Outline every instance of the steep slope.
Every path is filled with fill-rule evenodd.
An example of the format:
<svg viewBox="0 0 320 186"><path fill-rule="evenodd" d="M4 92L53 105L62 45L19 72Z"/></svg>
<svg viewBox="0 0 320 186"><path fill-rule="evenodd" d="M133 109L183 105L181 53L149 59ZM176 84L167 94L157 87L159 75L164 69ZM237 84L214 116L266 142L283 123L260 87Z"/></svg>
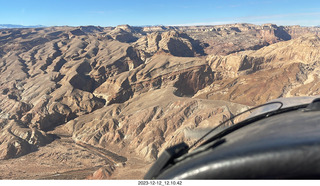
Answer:
<svg viewBox="0 0 320 186"><path fill-rule="evenodd" d="M184 134L187 129L191 130L197 128L206 128L215 126L227 118L247 108L247 106L220 101L209 101L197 99L176 97L174 94L175 89L169 88L164 88L147 92L134 97L128 101L122 104L115 104L108 106L86 115L80 117L67 123L66 126L76 142L80 142L109 148L116 146L122 148L130 149L150 162L156 159L159 152L165 148L179 142L184 141L191 143L190 139L185 138Z"/></svg>
<svg viewBox="0 0 320 186"><path fill-rule="evenodd" d="M204 48L204 52L209 55L226 55L246 50L257 50L265 46L279 42L297 38L306 34L312 33L319 36L320 32L320 28L318 27L285 26L278 26L274 24L268 24L258 25L243 23L237 23L235 24L219 25L197 26L164 26L144 27L143 31L148 33L157 32L166 32L170 30L174 30L188 34L192 38L203 43Z"/></svg>
<svg viewBox="0 0 320 186"><path fill-rule="evenodd" d="M56 137L46 133L58 126L83 116L87 118L89 113L107 108L112 108L115 103L124 103L140 95L153 90L176 87L175 94L181 96L191 96L199 90L212 83L213 75L205 60L201 58L191 57L203 54L200 43L194 40L185 34L174 31L144 35L140 34L128 25L124 25L114 28L88 27L73 28L69 27L60 27L29 29L13 29L1 31L0 43L2 44L1 51L0 70L1 81L0 85L1 91L0 107L2 143L1 149L2 159L17 157L32 151L52 141ZM153 150L157 151L165 141L161 141ZM155 158L157 153L149 155ZM153 40L154 36L162 38ZM153 107L159 107L156 102ZM136 118L138 124L141 118ZM15 134L8 139L9 134ZM87 136L94 135L86 132ZM152 42L156 47L152 48ZM154 94L154 98L160 95ZM112 144L113 138L109 138ZM137 37L141 39L135 41ZM104 125L109 125L107 121ZM123 115L127 115L126 111ZM10 128L14 127L14 131Z"/></svg>
<svg viewBox="0 0 320 186"><path fill-rule="evenodd" d="M172 31L168 31L163 33L155 32L151 33L146 36L139 39L135 44L135 48L140 49L142 58L146 58L151 56L157 52L161 52L161 51L172 54L172 55L182 57L192 57L201 55L205 55L203 49L204 45L198 41L193 39L189 36L182 32Z"/></svg>
<svg viewBox="0 0 320 186"><path fill-rule="evenodd" d="M318 74L319 70L319 52L320 40L318 36L314 35L306 35L293 40L277 43L261 49L257 51L248 51L237 54L239 55L219 56L212 56L208 57L209 62L213 70L219 74L219 80L197 93L194 97L202 98L226 100L248 105L254 105L261 104L267 101L280 97L303 96L319 94Z"/></svg>
<svg viewBox="0 0 320 186"><path fill-rule="evenodd" d="M133 95L142 93L161 88L170 87L174 86L178 88L177 94L182 95L192 95L196 92L212 82L213 75L209 67L204 59L194 58L188 58L176 57L168 55L163 55L155 55L149 59L147 63L140 66L132 70L111 77L107 80L93 92L98 97L104 98L107 102L107 104L117 103L121 103L132 97Z"/></svg>
<svg viewBox="0 0 320 186"><path fill-rule="evenodd" d="M0 86L2 91L0 104L1 108L1 116L4 126L12 120L16 120L20 122L23 128L36 128L46 131L77 117L81 115L89 113L104 106L105 100L95 97L93 93L94 89L102 83L107 78L115 73L119 73L129 70L129 68L137 66L141 63L136 57L129 44L114 41L106 42L109 39L100 40L96 37L85 33L79 29L69 28L48 28L36 30L32 29L26 29L14 30L10 33L6 33L4 38L1 42L4 44L1 50L5 53L1 59L1 82ZM107 66L107 70L102 75L100 74ZM15 38L9 40L9 36Z"/></svg>
<svg viewBox="0 0 320 186"><path fill-rule="evenodd" d="M93 169L101 169L95 175L99 177L118 178L128 172L130 178L135 179L141 178L145 171L144 167L154 161L162 150L181 141L191 144L206 131L247 108L275 98L319 94L319 51L320 41L317 28L283 27L270 24L266 25L233 24L231 25L183 27L132 27L128 25L122 25L115 27L96 27L92 26L15 29L4 29L0 31L0 148L1 170L6 170L8 165L16 168L22 165L33 167L33 171L38 171L28 158L36 157L42 162L36 164L40 171L46 169L46 165L60 165L52 167L66 171L58 178L69 178L75 175L85 179L82 174L92 173ZM31 178L55 178L54 170L39 172ZM16 178L9 173L2 177L8 179ZM32 176L29 171L20 176L24 178ZM75 163L83 158L86 165ZM316 34L299 36L311 32ZM232 120L228 125L237 122ZM12 158L16 160L3 160Z"/></svg>

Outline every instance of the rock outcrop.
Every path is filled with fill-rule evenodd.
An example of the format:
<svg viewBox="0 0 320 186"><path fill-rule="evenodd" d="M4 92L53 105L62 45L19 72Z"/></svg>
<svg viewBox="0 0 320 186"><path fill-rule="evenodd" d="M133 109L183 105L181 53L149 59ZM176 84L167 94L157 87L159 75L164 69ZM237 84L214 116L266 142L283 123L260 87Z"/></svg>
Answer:
<svg viewBox="0 0 320 186"><path fill-rule="evenodd" d="M319 28L314 27L282 26L272 25L231 24L229 25L178 27L161 26L147 27L132 27L128 25L122 25L115 27L61 27L14 29L5 29L0 31L0 159L18 158L57 141L57 139L66 138L82 148L89 147L87 151L97 148L94 152L105 158L106 164L113 164L111 169L101 169L91 176L92 179L111 179L117 168L129 169L137 165L126 163L142 159L145 164L153 162L164 149L182 141L192 144L200 136L206 131L247 108L280 97L319 95L319 49L320 45ZM120 163L107 158L112 155L119 153ZM233 125L237 121L230 121L227 125ZM100 149L110 150L107 154Z"/></svg>
<svg viewBox="0 0 320 186"><path fill-rule="evenodd" d="M16 158L23 155L35 150L39 147L45 145L49 143L54 139L53 136L48 135L44 132L35 128L29 128L25 127L22 123L16 121L10 120L8 121L4 120L0 121L1 125L0 146L0 159L5 159Z"/></svg>
<svg viewBox="0 0 320 186"><path fill-rule="evenodd" d="M303 36L293 40L277 43L256 51L241 52L237 55L221 56L212 56L208 57L209 64L215 73L219 74L219 80L197 93L196 97L200 98L219 99L231 101L247 105L255 105L264 103L267 101L281 97L302 96L315 95L319 94L319 86L317 81L319 69L318 65L319 61L318 57L319 53L320 40L319 36L311 34Z"/></svg>
<svg viewBox="0 0 320 186"><path fill-rule="evenodd" d="M115 104L105 107L87 115L81 116L74 120L68 122L66 126L75 141L80 141L88 144L101 146L105 148L116 145L123 148L134 149L136 153L151 162L157 158L158 153L166 147L184 141L191 143L195 140L185 139L184 134L185 130L200 128L207 128L215 126L225 119L246 109L247 107L243 105L230 103L221 101L208 101L189 98L178 97L174 95L176 89L172 88L162 88L153 91L149 91L136 96L122 104Z"/></svg>
<svg viewBox="0 0 320 186"><path fill-rule="evenodd" d="M113 171L113 168L109 167L104 167L100 168L91 175L87 177L87 179L92 180L102 180L110 178L111 175Z"/></svg>
<svg viewBox="0 0 320 186"><path fill-rule="evenodd" d="M198 41L193 39L185 33L174 31L170 31L166 32L154 32L147 34L147 36L142 37L136 42L134 46L140 51L140 55L143 60L148 59L156 53L165 53L180 57L192 57L197 56L204 55L204 45Z"/></svg>

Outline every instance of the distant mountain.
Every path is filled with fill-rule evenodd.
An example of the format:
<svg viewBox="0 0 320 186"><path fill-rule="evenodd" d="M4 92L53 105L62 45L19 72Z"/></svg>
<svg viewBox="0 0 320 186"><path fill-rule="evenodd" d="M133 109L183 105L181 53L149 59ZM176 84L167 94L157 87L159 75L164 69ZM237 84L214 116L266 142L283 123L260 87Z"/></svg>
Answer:
<svg viewBox="0 0 320 186"><path fill-rule="evenodd" d="M47 27L42 25L37 25L27 26L21 25L7 24L0 24L0 29L11 28L34 28L43 27Z"/></svg>

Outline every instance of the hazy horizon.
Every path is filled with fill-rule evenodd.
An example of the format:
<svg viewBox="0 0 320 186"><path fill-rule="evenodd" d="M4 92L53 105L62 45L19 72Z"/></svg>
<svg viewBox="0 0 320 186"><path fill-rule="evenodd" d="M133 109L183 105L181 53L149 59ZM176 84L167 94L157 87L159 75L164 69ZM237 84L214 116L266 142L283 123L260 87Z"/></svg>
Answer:
<svg viewBox="0 0 320 186"><path fill-rule="evenodd" d="M245 23L258 24L271 23L285 26L290 25L313 26L320 25L320 1L310 0L303 1L293 0L265 0L261 1L247 0L236 0L220 1L200 0L196 1L188 0L179 0L173 1L165 0L161 1L139 0L133 1L125 0L121 1L95 0L91 1L79 0L71 0L65 1L59 0L51 1L29 0L31 1L17 0L2 2L0 9L0 23L4 24L29 25L60 26L79 26L90 25L106 27L126 24L134 26L153 25L178 26L209 25L216 25L236 23Z"/></svg>
<svg viewBox="0 0 320 186"><path fill-rule="evenodd" d="M137 25L121 24L113 26L109 26L91 25L77 25L73 26L67 25L54 25L50 26L42 25L27 25L9 24L0 24L0 29L20 28L36 28L55 27L75 27L86 26L105 27L116 27L122 25L128 25L132 27L154 27L158 26L171 27L186 27L191 26L189 27L196 26L200 26L198 27L205 26L217 26L224 25L243 24L264 25L269 24L273 24L279 26L291 26L310 27L319 27L320 23L319 25L312 26L294 25L281 25L273 23L264 23L260 24L246 23L238 23L234 22L236 23L230 23L212 24L193 24L187 25L183 24L179 25ZM9 27L6 27L7 26Z"/></svg>

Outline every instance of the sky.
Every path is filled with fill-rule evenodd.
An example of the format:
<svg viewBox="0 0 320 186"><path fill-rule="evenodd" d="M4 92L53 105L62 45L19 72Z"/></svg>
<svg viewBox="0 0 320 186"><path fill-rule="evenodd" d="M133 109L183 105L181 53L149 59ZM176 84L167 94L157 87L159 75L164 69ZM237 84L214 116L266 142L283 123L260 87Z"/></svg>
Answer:
<svg viewBox="0 0 320 186"><path fill-rule="evenodd" d="M0 24L16 24L28 26L34 25L55 26L84 26L88 25L103 26L115 26L123 24L128 24L132 26L161 25L169 26L202 25L217 25L233 23L249 23L256 24L273 23L279 25L320 26L320 0L219 0L0 0Z"/></svg>

